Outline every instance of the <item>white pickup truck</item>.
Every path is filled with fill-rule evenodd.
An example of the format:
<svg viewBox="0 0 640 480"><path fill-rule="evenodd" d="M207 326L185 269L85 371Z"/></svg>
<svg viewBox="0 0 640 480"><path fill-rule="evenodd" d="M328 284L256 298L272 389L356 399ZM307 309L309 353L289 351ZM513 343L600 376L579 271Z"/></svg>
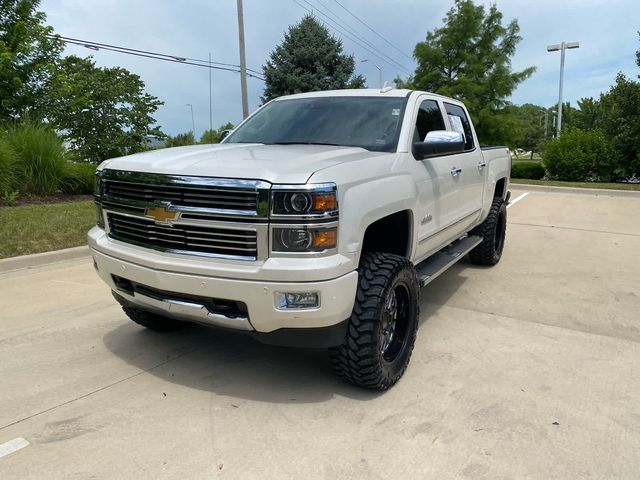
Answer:
<svg viewBox="0 0 640 480"><path fill-rule="evenodd" d="M217 145L200 145L152 151L104 161L98 169L96 184L97 224L87 235L96 269L132 321L154 330L169 331L193 322L247 333L264 342L279 345L328 348L337 373L357 386L386 390L401 378L408 364L417 334L420 289L468 253L472 262L491 266L499 261L504 245L511 159L507 148L481 148L463 103L427 92L385 89L379 90L346 90L305 93L279 98L262 106Z"/></svg>

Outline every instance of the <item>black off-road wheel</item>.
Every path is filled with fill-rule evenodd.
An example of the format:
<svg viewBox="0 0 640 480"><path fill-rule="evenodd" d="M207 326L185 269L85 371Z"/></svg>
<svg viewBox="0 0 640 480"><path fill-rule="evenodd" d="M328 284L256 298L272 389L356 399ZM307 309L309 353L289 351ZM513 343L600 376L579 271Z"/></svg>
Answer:
<svg viewBox="0 0 640 480"><path fill-rule="evenodd" d="M186 327L190 323L172 319L136 308L129 306L121 306L126 315L134 322L153 331L162 332L167 332L176 331Z"/></svg>
<svg viewBox="0 0 640 480"><path fill-rule="evenodd" d="M401 378L407 368L415 342L419 313L419 288L415 271L410 261L403 257L384 253L364 253L358 270L359 278L354 307L349 322L346 338L342 345L331 349L331 359L335 372L348 381L360 387L377 390L387 390Z"/></svg>
<svg viewBox="0 0 640 480"><path fill-rule="evenodd" d="M470 232L470 235L478 235L482 237L482 242L475 247L470 253L470 260L477 264L491 266L498 263L501 257L503 252L506 234L507 214L506 205L503 199L495 196L488 216L483 223Z"/></svg>

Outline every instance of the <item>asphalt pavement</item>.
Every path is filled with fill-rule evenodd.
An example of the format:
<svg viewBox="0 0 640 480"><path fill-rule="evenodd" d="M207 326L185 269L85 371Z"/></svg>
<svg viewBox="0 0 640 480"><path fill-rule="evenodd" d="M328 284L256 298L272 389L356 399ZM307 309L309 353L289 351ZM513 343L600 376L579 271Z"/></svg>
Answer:
<svg viewBox="0 0 640 480"><path fill-rule="evenodd" d="M401 382L387 393L373 393L350 386L333 376L325 351L269 347L243 336L196 326L174 334L149 332L129 321L94 272L89 256L0 273L0 479L331 479L638 479L640 466L640 195L619 195L590 191L572 192L514 186L504 256L495 268L479 268L464 260L422 290L421 323L411 364Z"/></svg>

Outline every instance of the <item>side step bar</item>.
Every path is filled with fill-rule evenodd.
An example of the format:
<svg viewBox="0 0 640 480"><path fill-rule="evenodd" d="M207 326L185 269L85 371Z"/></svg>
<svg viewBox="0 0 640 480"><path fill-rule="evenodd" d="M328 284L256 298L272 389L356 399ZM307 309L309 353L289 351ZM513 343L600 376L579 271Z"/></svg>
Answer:
<svg viewBox="0 0 640 480"><path fill-rule="evenodd" d="M481 236L468 236L454 242L416 266L419 284L422 288L432 281L451 266L462 258L482 241Z"/></svg>

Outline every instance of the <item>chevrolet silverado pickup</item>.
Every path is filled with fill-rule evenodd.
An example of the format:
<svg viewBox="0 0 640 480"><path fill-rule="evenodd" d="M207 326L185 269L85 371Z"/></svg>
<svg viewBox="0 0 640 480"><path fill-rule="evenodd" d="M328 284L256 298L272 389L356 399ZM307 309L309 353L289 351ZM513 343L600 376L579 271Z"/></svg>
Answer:
<svg viewBox="0 0 640 480"><path fill-rule="evenodd" d="M95 268L131 320L154 331L172 331L192 322L245 333L267 343L288 346L328 348L335 371L348 381L365 388L386 390L400 379L408 365L417 333L420 289L466 255L474 264L496 265L504 250L511 157L506 147L480 147L469 115L462 102L426 92L387 88L303 93L281 97L266 103L231 132L220 144L168 148L107 160L99 166L96 177L97 225L87 233Z"/></svg>

